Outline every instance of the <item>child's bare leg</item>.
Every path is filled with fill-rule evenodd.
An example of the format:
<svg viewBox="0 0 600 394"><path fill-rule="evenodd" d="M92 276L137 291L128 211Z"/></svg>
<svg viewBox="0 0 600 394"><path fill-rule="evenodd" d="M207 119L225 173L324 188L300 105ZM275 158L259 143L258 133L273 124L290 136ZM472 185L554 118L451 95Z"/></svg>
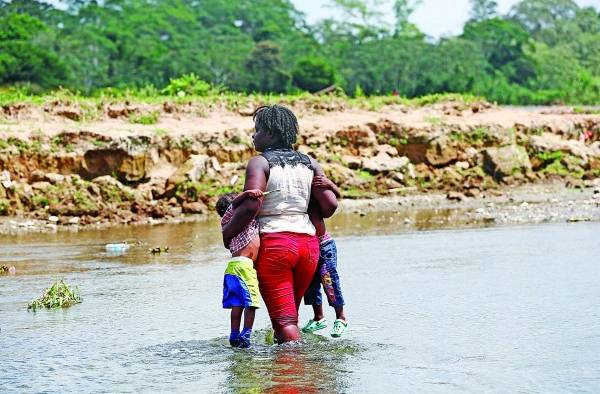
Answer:
<svg viewBox="0 0 600 394"><path fill-rule="evenodd" d="M334 308L336 315L336 319L339 319L344 321L345 323L347 320L344 311L344 310L343 306L334 306Z"/></svg>
<svg viewBox="0 0 600 394"><path fill-rule="evenodd" d="M314 313L313 321L319 321L323 319L324 318L324 314L322 304L313 304L312 306Z"/></svg>
<svg viewBox="0 0 600 394"><path fill-rule="evenodd" d="M232 307L231 310L231 331L234 332L239 332L240 328L242 313L244 309L243 307Z"/></svg>
<svg viewBox="0 0 600 394"><path fill-rule="evenodd" d="M244 309L244 327L242 331L239 336L239 348L245 348L250 347L251 343L251 334L255 316L255 312L256 308L250 307Z"/></svg>
<svg viewBox="0 0 600 394"><path fill-rule="evenodd" d="M239 337L240 333L239 331L240 327L243 308L241 307L231 307L231 330L229 338L230 345L234 347L239 347Z"/></svg>
<svg viewBox="0 0 600 394"><path fill-rule="evenodd" d="M250 307L244 309L244 330L252 329L255 317L256 308Z"/></svg>

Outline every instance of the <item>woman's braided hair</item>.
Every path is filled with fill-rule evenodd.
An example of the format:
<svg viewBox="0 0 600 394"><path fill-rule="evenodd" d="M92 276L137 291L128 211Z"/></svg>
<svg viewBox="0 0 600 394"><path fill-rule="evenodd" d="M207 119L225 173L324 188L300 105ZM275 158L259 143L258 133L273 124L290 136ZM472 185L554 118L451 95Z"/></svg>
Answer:
<svg viewBox="0 0 600 394"><path fill-rule="evenodd" d="M253 114L253 119L257 127L270 133L274 133L280 136L281 141L284 148L291 148L296 142L299 127L297 119L293 112L287 108L279 105L265 106L257 107Z"/></svg>

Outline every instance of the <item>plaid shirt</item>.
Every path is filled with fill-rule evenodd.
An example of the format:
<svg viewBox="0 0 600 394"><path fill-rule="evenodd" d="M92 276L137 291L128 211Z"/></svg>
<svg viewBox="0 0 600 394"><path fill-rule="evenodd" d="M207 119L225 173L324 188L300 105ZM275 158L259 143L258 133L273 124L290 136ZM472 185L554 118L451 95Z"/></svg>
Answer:
<svg viewBox="0 0 600 394"><path fill-rule="evenodd" d="M241 232L232 239L229 245L229 248L232 254L235 254L249 244L254 238L259 236L259 223L254 218ZM232 219L234 212L233 207L230 205L222 218L221 223L222 227L228 223Z"/></svg>

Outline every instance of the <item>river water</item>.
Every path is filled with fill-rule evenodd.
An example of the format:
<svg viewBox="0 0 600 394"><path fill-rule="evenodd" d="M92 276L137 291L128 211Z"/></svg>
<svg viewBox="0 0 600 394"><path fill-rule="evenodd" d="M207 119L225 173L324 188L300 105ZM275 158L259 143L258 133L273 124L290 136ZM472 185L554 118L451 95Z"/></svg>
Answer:
<svg viewBox="0 0 600 394"><path fill-rule="evenodd" d="M269 324L265 308L258 310L253 349L232 349L227 346L228 312L220 308L221 286L227 253L220 245L216 222L4 237L0 237L0 264L16 265L17 276L0 278L0 392L325 392L600 392L600 223L584 223L535 226L407 231L403 224L385 215L363 217L342 215L330 225L337 237L340 269L350 326L346 337L335 340L328 336L329 329L304 337L303 343L287 346L268 345ZM25 306L57 277L79 286L84 302L68 309L28 312ZM119 256L106 254L104 243L132 238L146 242ZM170 245L170 254L150 256L148 246ZM301 322L311 317L308 306L301 308ZM325 311L331 324L334 317L330 307Z"/></svg>

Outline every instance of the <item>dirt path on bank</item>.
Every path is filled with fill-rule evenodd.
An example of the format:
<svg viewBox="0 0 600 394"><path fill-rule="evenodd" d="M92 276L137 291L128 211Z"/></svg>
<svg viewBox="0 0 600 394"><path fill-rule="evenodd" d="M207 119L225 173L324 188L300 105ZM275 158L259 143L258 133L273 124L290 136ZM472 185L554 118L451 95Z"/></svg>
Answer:
<svg viewBox="0 0 600 394"><path fill-rule="evenodd" d="M233 112L220 108L209 110L173 106L174 109L165 112L165 105L118 105L105 107L106 114L94 120L72 120L83 115L77 115L79 110L68 107L45 108L37 106L25 107L17 111L6 111L0 118L0 138L19 137L26 138L37 137L41 134L50 137L63 133L87 132L114 138L124 138L143 135L150 136L167 132L172 137L190 136L199 134L208 135L221 135L227 131L234 130L251 131L253 127L250 110ZM469 105L448 103L419 108L394 105L384 107L376 111L349 108L342 111L310 110L299 107L297 111L301 131L333 132L350 127L377 123L384 119L408 128L421 129L455 126L461 129L485 126L494 126L504 128L519 127L569 131L579 124L600 121L600 114L577 114L567 107L547 107L536 109L512 107ZM157 113L156 123L147 125L132 123L129 115L137 113L141 114Z"/></svg>

